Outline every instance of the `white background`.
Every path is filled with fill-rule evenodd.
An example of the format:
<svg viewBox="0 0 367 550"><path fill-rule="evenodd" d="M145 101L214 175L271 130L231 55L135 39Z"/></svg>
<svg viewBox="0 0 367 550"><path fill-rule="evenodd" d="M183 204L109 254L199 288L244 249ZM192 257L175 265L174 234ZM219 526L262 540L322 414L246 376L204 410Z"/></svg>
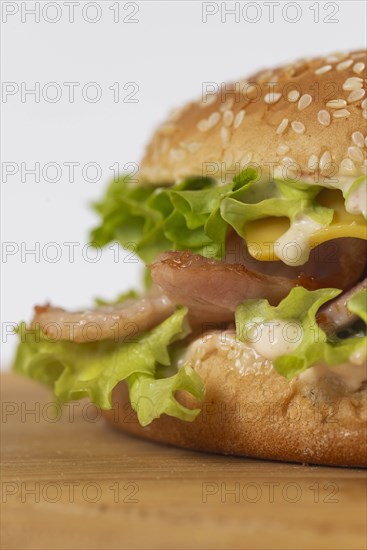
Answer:
<svg viewBox="0 0 367 550"><path fill-rule="evenodd" d="M247 4L238 21L225 11L234 7L235 2L211 2L207 10L219 10L203 23L203 2L163 2L147 1L132 3L120 2L119 22L115 22L117 2L102 1L86 7L87 2L74 2L74 22L70 22L72 8L65 2L39 2L40 21L25 10L37 9L36 2L2 2L2 81L8 91L13 87L14 95L2 95L2 172L12 166L17 173L2 179L1 225L3 242L1 308L2 334L2 367L9 366L17 338L5 334L9 323L31 319L33 305L51 300L53 304L73 308L90 304L96 295L112 298L123 290L139 284L139 264L123 262L124 254L115 262L113 250L105 249L99 261L94 263L83 258L82 249L88 241L88 231L98 220L88 205L100 196L113 171L108 168L116 163L138 162L153 129L172 107L199 96L204 81L219 83L231 78L239 78L256 69L294 60L299 57L364 47L366 43L366 3L362 1L319 2L319 15L315 10L317 2L240 2L240 10ZM139 87L138 103L114 102L113 92L108 87L116 83L136 82ZM51 171L37 183L33 174L25 174L25 169L34 167L37 161L41 168L54 161L62 167L62 176L57 183L46 181L56 174ZM83 99L81 90L88 82L96 82L103 92L100 101L93 103ZM83 177L82 168L88 162L98 163L103 171L100 180L92 184ZM52 89L43 86L56 81L63 92L60 100L53 103L42 98L42 91L52 99ZM34 88L38 81L41 92L39 103L32 95L21 96L21 90ZM62 255L60 261L51 263L55 250L46 245L51 242L59 244ZM77 82L74 104L69 101L69 91L63 82ZM64 162L78 162L73 183ZM70 250L64 242L81 243L75 249L74 263L70 261ZM134 23L124 22L135 9L138 5L138 13L129 17L140 22ZM24 252L37 246L40 251L39 257ZM95 177L91 169L86 178ZM121 91L125 96L131 89Z"/></svg>

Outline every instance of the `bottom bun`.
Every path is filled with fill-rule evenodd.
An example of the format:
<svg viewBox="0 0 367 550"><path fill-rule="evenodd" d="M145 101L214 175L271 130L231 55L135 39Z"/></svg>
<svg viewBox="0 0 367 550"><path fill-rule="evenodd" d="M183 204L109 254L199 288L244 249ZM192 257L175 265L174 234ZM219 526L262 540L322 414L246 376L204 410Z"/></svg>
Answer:
<svg viewBox="0 0 367 550"><path fill-rule="evenodd" d="M141 426L131 408L126 384L122 382L113 390L113 409L102 412L104 417L117 428L150 440L196 450L266 459L314 464L367 467L367 391L365 366L343 365L336 367L313 367L290 382L275 371L270 362L261 357L251 348L233 338L224 338L218 333L212 333L191 344L184 359L193 366L205 383L206 393L201 412L194 422L187 422L165 415L145 427ZM191 407L197 405L192 397L182 392L177 397L180 402Z"/></svg>

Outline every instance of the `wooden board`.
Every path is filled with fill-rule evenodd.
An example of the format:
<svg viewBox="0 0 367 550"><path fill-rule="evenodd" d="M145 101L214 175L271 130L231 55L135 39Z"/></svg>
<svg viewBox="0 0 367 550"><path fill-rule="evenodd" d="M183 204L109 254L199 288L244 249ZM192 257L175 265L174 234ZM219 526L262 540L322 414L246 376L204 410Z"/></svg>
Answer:
<svg viewBox="0 0 367 550"><path fill-rule="evenodd" d="M3 549L182 549L366 549L366 472L359 470L286 464L197 453L141 441L114 431L99 420L95 421L96 409L82 402L66 409L62 418L52 416L55 411L49 391L34 383L11 374L2 376L2 506L1 529Z"/></svg>

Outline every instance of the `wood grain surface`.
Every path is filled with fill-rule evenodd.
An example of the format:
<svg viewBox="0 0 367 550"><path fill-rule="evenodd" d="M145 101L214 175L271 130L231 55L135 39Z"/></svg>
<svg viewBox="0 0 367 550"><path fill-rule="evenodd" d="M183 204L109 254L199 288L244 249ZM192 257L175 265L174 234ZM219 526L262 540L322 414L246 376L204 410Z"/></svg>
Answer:
<svg viewBox="0 0 367 550"><path fill-rule="evenodd" d="M10 549L218 549L365 549L367 544L366 533L366 472L361 470L286 464L196 453L142 441L114 431L98 418L98 410L84 402L66 407L61 418L48 390L34 383L11 374L2 376L2 480L1 549Z"/></svg>

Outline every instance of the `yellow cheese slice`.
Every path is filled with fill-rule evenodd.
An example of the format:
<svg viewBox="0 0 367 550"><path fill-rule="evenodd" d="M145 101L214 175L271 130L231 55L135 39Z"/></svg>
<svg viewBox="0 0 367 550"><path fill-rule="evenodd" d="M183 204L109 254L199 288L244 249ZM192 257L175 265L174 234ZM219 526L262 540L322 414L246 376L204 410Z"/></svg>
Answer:
<svg viewBox="0 0 367 550"><path fill-rule="evenodd" d="M344 204L344 199L340 191L330 190L325 190L318 195L317 199L320 204L334 210L334 215L332 221L329 225L318 230L310 236L308 241L311 249L326 241L344 237L352 237L367 240L367 230L366 221L362 215L354 215L346 212ZM290 222L288 218L282 217L271 217L254 221L247 223L245 228L247 245L250 255L259 260L266 261L270 261L279 260L276 254L276 248L275 244L279 239L290 227Z"/></svg>

